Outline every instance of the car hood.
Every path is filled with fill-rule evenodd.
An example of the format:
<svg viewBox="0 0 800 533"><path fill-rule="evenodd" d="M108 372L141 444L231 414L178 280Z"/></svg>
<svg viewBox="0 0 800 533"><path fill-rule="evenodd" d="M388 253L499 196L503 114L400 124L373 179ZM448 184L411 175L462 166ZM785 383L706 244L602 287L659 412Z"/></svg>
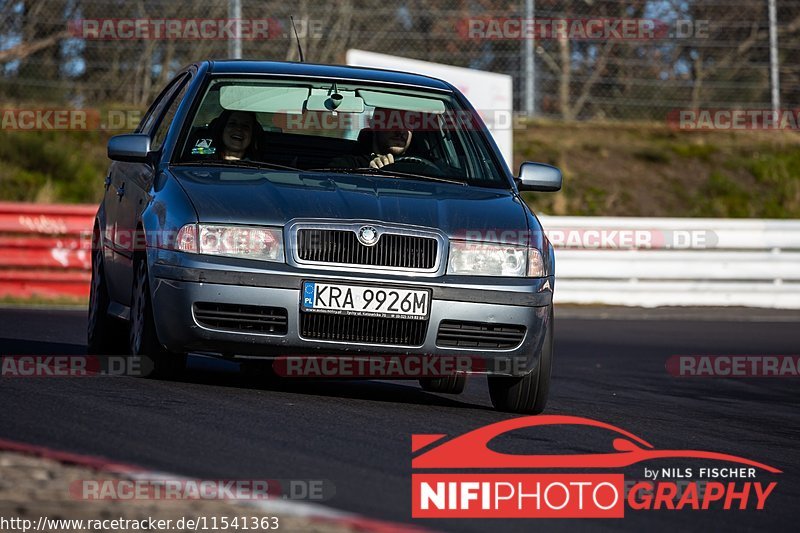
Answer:
<svg viewBox="0 0 800 533"><path fill-rule="evenodd" d="M360 175L283 172L237 169L173 167L171 171L183 187L194 206L201 222L268 225L283 225L294 219L333 219L370 221L414 225L443 230L450 237L463 237L472 232L473 239L514 242L520 233L528 230L528 215L526 209L510 190L484 188L437 182ZM484 232L478 237L476 231Z"/></svg>

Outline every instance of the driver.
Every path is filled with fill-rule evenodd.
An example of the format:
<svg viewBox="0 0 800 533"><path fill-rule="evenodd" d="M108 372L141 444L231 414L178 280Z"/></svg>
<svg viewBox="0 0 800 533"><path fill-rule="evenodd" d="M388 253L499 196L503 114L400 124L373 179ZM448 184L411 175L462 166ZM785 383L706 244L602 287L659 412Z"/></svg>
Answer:
<svg viewBox="0 0 800 533"><path fill-rule="evenodd" d="M397 158L401 157L407 152L412 140L412 133L409 129L401 128L391 128L390 115L399 111L383 108L376 108L373 113L372 126L368 131L372 131L371 153L358 154L339 157L330 163L333 168L365 168L369 167L379 169L385 166L393 164ZM369 149L367 144L364 148Z"/></svg>

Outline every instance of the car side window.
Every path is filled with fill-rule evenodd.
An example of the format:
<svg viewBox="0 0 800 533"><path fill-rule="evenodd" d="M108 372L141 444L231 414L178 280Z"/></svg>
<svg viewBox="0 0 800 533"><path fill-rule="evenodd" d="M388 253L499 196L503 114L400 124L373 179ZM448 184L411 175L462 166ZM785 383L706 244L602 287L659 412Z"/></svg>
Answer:
<svg viewBox="0 0 800 533"><path fill-rule="evenodd" d="M184 75L177 78L163 90L151 105L135 132L138 133L152 133L153 128L158 119L161 115L164 108L171 101L174 94L180 87L185 86L184 82L186 81L188 75Z"/></svg>
<svg viewBox="0 0 800 533"><path fill-rule="evenodd" d="M172 99L169 107L164 114L152 138L151 145L151 150L156 151L160 150L166 137L174 117L177 112L179 106L183 99L188 87L189 83L183 83L179 91Z"/></svg>

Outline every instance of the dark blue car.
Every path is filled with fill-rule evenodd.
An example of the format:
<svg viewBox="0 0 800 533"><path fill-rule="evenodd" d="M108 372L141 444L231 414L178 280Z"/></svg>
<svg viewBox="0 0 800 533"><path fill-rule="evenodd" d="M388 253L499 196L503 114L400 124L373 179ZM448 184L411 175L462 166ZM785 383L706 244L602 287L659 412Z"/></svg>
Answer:
<svg viewBox="0 0 800 533"><path fill-rule="evenodd" d="M552 361L554 254L538 220L520 196L520 190L553 191L561 189L561 172L547 165L524 163L517 178L510 172L482 121L463 95L447 82L422 76L371 69L277 62L207 61L182 69L153 103L135 133L113 137L107 146L111 163L94 229L93 276L87 337L92 353L126 353L149 361L144 373L165 377L179 372L191 351L249 364L268 363L287 357L453 358L470 362L445 375L420 375L421 386L431 392L460 393L468 373L487 373L492 403L500 410L541 413L547 400Z"/></svg>

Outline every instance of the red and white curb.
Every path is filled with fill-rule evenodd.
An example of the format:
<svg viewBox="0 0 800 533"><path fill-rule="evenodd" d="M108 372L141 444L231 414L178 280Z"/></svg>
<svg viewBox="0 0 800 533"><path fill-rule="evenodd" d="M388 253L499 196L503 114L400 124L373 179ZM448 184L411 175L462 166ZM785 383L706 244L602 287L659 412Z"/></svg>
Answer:
<svg viewBox="0 0 800 533"><path fill-rule="evenodd" d="M228 503L247 506L267 514L275 514L307 519L320 522L325 522L364 531L379 533L424 533L431 530L404 524L372 519L355 514L337 510L320 504L296 501L276 500L248 501L229 499ZM55 461L64 464L84 467L101 472L120 475L135 480L163 479L167 478L182 481L193 481L192 478L150 470L137 466L115 461L101 457L63 451L41 446L4 439L0 439L0 451L8 451Z"/></svg>

